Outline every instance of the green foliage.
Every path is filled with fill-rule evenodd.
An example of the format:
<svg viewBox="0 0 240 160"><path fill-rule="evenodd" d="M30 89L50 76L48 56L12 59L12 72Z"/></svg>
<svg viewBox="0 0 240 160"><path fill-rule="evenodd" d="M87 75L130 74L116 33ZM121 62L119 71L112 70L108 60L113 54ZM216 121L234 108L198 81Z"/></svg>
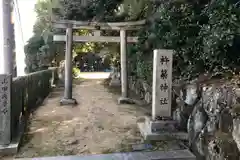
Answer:
<svg viewBox="0 0 240 160"><path fill-rule="evenodd" d="M81 72L79 68L75 67L74 66L72 71L73 77L78 77Z"/></svg>
<svg viewBox="0 0 240 160"><path fill-rule="evenodd" d="M91 21L124 21L125 14L124 13L120 13L119 9L120 3L121 5L122 0L94 0L89 3L84 4L83 5L82 0L63 0L62 4L64 12L63 13L63 18L66 19L72 20ZM118 65L119 53L119 44L107 43L79 43L74 45L74 51L77 55L78 54L89 52L94 53L99 53L102 49L106 49L110 50L109 55L112 59L114 65ZM116 31L103 31L102 34L106 36L115 36L120 34ZM83 30L79 30L74 34L81 35L87 35L92 34L91 32Z"/></svg>
<svg viewBox="0 0 240 160"><path fill-rule="evenodd" d="M28 43L25 47L25 52L30 54L34 54L38 52L39 51L39 47L40 49L45 43L42 36L36 35L35 35L29 39L29 43L30 41L31 43L32 44Z"/></svg>
<svg viewBox="0 0 240 160"><path fill-rule="evenodd" d="M209 19L208 23L203 25L201 30L200 35L203 39L203 43L204 51L202 55L204 62L208 67L207 70L222 70L226 68L234 69L238 65L240 64L240 53L239 55L240 48L239 43L240 45L240 7L234 4L230 1L224 0L217 0L212 3L208 5L204 11L204 14L208 15Z"/></svg>
<svg viewBox="0 0 240 160"><path fill-rule="evenodd" d="M153 11L152 10L153 5L152 5L151 1L147 0L124 0L123 3L123 8L122 8L124 13L126 17L125 19L136 20L138 20L146 17L150 15L149 14Z"/></svg>
<svg viewBox="0 0 240 160"><path fill-rule="evenodd" d="M64 45L54 44L53 41L53 30L51 21L55 18L57 17L53 15L52 7L53 8L58 8L60 4L55 0L49 0L41 1L39 0L35 6L35 10L37 14L37 20L33 28L34 36L29 39L28 43L25 47L26 58L27 66L27 70L28 72L32 72L44 69L48 66L50 66L52 61L53 60L58 56L62 54L63 54L64 48L63 50Z"/></svg>
<svg viewBox="0 0 240 160"><path fill-rule="evenodd" d="M209 73L222 72L226 70L235 70L240 64L240 4L239 0L199 0L195 1L183 0L162 1L155 3L145 0L94 0L90 3L82 4L83 0L63 0L61 7L61 16L66 19L74 20L93 21L123 21L147 19L147 25L138 33L139 41L136 45L129 45L128 57L131 74L150 82L151 84L152 78L152 62L154 49L174 49L174 78L182 78L191 79L202 73L211 72ZM53 30L49 21L53 19L53 13L49 11L49 8L56 8L54 3L50 3L50 0L39 3L36 9L38 16L38 20L35 26L35 31L36 35L30 40L30 44L26 46L28 52L34 53L38 55L47 55L48 59L52 59L59 55L60 51L63 51L64 44L57 47L51 42ZM108 48L110 51L110 55L114 60L114 65L119 65L119 44L111 44L83 43L74 46L75 53L90 52L98 52L102 48ZM91 34L91 32L80 30L74 34L83 35ZM105 32L104 35L120 35L114 31L112 32ZM135 34L132 31L129 35ZM59 52L57 55L55 52Z"/></svg>
<svg viewBox="0 0 240 160"><path fill-rule="evenodd" d="M63 0L62 5L64 9L64 19L88 21L88 20L107 21L116 21L116 19L121 19L121 16L118 17L116 13L116 11L118 8L118 7L122 0L93 0L85 5L82 4L82 0Z"/></svg>
<svg viewBox="0 0 240 160"><path fill-rule="evenodd" d="M206 1L200 0L192 2L179 0L177 1L169 1L163 2L159 5L155 5L154 13L148 18L148 22L145 28L139 34L139 43L132 47L132 55L130 59L131 68L135 68L134 73L133 74L150 82L151 84L152 70L152 54L154 49L174 49L174 74L175 78L182 78L191 79L202 73L211 72L209 73L223 72L227 69L234 70L240 63L240 56L239 52L240 48L240 9L236 2L224 0Z"/></svg>
<svg viewBox="0 0 240 160"><path fill-rule="evenodd" d="M100 44L91 42L84 42L80 43L75 43L73 48L74 52L77 55L78 54L91 52L92 53L98 53L101 47ZM91 31L87 30L77 30L74 34L78 36L85 36L93 34Z"/></svg>

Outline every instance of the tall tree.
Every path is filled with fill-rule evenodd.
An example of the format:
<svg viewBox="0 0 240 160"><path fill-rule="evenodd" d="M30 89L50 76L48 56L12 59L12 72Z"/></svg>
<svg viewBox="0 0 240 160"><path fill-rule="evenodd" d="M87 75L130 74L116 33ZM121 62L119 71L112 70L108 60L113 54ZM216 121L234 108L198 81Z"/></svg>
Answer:
<svg viewBox="0 0 240 160"><path fill-rule="evenodd" d="M28 43L25 47L26 54L27 60L27 67L29 72L32 72L43 68L50 65L51 61L57 56L62 55L64 50L63 45L54 44L53 41L53 34L56 30L53 29L52 24L52 20L57 19L59 15L55 15L53 11L54 11L53 8L61 8L60 3L57 2L59 1L53 0L44 0L46 1L39 0L35 6L35 10L37 14L37 20L34 26L34 33L33 37L29 39Z"/></svg>

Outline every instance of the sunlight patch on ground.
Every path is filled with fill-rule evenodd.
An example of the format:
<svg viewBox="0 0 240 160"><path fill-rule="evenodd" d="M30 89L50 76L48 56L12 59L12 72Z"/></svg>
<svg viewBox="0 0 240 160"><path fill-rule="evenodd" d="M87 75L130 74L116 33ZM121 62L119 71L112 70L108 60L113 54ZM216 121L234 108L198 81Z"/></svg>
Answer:
<svg viewBox="0 0 240 160"><path fill-rule="evenodd" d="M47 131L49 129L47 127L43 127L43 128L36 129L35 131L28 132L28 134L32 134L36 133L43 132Z"/></svg>
<svg viewBox="0 0 240 160"><path fill-rule="evenodd" d="M75 78L90 79L105 79L109 78L111 72L82 72Z"/></svg>

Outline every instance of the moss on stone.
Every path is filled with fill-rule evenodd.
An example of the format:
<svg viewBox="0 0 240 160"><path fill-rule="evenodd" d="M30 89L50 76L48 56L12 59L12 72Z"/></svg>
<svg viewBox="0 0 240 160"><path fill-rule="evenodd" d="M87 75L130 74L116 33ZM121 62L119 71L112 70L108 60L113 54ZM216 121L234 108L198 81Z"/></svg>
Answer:
<svg viewBox="0 0 240 160"><path fill-rule="evenodd" d="M229 134L221 132L217 132L215 135L215 142L216 146L215 150L217 154L221 155L221 156L230 160L236 160L234 159L240 156L240 153L234 140L233 139L231 134L229 132Z"/></svg>
<svg viewBox="0 0 240 160"><path fill-rule="evenodd" d="M237 104L233 106L233 108L232 113L239 114L240 114L240 104Z"/></svg>

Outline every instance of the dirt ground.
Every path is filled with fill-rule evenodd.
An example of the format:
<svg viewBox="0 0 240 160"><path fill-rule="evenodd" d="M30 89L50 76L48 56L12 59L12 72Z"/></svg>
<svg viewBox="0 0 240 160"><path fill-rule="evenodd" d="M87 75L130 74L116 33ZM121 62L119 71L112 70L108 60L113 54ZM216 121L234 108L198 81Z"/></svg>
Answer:
<svg viewBox="0 0 240 160"><path fill-rule="evenodd" d="M34 112L29 121L28 130L25 135L23 140L23 144L17 157L33 157L46 156L90 154L109 153L114 152L129 151L129 146L141 142L141 137L137 127L137 119L146 114L146 109L133 105L118 105L117 102L119 95L111 91L102 84L104 80L84 80L73 86L73 97L76 98L79 104L75 107L69 106L58 106L63 93L63 88L59 88L55 89L38 109Z"/></svg>

